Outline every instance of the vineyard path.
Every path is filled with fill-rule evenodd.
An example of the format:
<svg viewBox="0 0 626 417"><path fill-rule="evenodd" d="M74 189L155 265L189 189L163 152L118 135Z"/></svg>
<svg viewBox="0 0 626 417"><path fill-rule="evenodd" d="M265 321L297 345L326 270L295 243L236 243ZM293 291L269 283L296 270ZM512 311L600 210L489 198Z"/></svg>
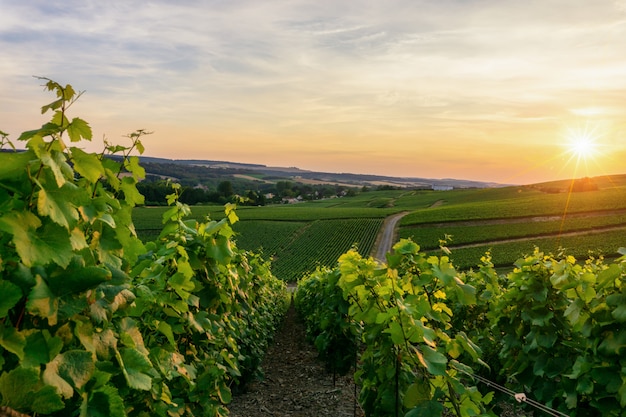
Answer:
<svg viewBox="0 0 626 417"><path fill-rule="evenodd" d="M381 262L386 262L386 254L391 251L391 249L395 240L396 230L396 226L400 219L410 212L406 211L389 216L385 220L377 238L372 252L375 259Z"/></svg>

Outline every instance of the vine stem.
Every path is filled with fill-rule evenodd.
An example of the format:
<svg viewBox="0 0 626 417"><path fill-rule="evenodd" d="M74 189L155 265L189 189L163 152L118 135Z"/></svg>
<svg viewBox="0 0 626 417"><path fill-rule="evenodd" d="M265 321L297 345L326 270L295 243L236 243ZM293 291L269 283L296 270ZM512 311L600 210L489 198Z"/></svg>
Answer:
<svg viewBox="0 0 626 417"><path fill-rule="evenodd" d="M455 396L455 392L453 387L449 380L447 382L449 393L449 397L452 404L455 410L456 414L456 415L460 417L462 415L461 412L460 407L457 400Z"/></svg>

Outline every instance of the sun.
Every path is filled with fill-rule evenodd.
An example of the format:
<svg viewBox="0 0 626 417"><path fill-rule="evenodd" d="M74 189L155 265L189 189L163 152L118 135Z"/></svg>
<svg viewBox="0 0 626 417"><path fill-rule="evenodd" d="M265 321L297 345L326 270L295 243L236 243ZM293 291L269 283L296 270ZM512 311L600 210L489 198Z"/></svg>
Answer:
<svg viewBox="0 0 626 417"><path fill-rule="evenodd" d="M566 136L567 143L565 145L567 151L571 156L579 161L584 160L592 159L598 156L600 146L599 142L601 135L597 128L595 128L587 124L575 127L568 129Z"/></svg>
<svg viewBox="0 0 626 417"><path fill-rule="evenodd" d="M571 153L578 158L585 159L592 156L596 154L598 149L598 145L596 139L589 135L583 134L581 135L575 135L570 138L569 147Z"/></svg>

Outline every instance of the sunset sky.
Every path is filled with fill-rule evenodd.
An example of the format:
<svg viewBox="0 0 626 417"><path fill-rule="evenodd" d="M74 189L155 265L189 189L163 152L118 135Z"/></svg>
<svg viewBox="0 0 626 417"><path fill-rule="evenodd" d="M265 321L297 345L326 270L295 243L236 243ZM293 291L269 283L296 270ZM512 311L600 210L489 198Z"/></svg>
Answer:
<svg viewBox="0 0 626 417"><path fill-rule="evenodd" d="M69 115L87 120L94 130L93 144L80 145L89 150L101 150L103 137L123 144L123 135L140 128L155 132L145 139L146 155L178 159L204 159L298 167L309 170L435 178L452 178L514 183L526 183L585 176L626 173L626 0L324 0L90 1L0 0L0 129L16 139L22 131L36 128L47 120L38 109L54 99L33 76L44 76L86 91ZM596 149L582 151L583 158L568 152L569 143L582 136L590 137Z"/></svg>

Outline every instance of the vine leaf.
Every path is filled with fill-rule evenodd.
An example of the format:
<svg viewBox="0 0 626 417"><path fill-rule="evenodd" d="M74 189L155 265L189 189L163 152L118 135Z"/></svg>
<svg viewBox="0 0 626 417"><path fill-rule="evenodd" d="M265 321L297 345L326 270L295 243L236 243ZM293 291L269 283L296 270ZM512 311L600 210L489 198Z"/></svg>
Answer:
<svg viewBox="0 0 626 417"><path fill-rule="evenodd" d="M428 370L431 374L436 375L444 375L446 372L446 368L447 360L444 355L428 346L421 346L421 357L419 357L420 361Z"/></svg>
<svg viewBox="0 0 626 417"><path fill-rule="evenodd" d="M443 405L435 400L430 400L422 403L408 412L404 417L422 417L441 416L444 410Z"/></svg>
<svg viewBox="0 0 626 417"><path fill-rule="evenodd" d="M28 300L26 304L28 311L35 315L37 315L48 320L48 325L53 326L57 324L58 300L51 291L40 275L36 275L36 284L31 291L28 297Z"/></svg>
<svg viewBox="0 0 626 417"><path fill-rule="evenodd" d="M80 390L90 379L95 369L95 365L93 361L92 356L89 352L78 350L70 350L56 356L55 360L59 359L59 375L71 384L75 389Z"/></svg>
<svg viewBox="0 0 626 417"><path fill-rule="evenodd" d="M92 139L92 132L91 128L86 121L79 118L74 118L67 128L67 133L70 138L71 142L79 142L81 139L90 140Z"/></svg>
<svg viewBox="0 0 626 417"><path fill-rule="evenodd" d="M24 152L15 153L11 152L0 152L0 180L10 179L13 180L19 173L24 172L25 174L29 162L35 157L33 152L29 150Z"/></svg>
<svg viewBox="0 0 626 417"><path fill-rule="evenodd" d="M41 387L38 368L26 368L20 366L9 372L3 373L0 377L0 395L2 396L4 404L15 409L22 410L31 410L38 413L47 414L61 409L65 406L60 396L56 391L54 387L48 385Z"/></svg>
<svg viewBox="0 0 626 417"><path fill-rule="evenodd" d="M4 325L0 325L0 346L10 352L16 355L19 359L23 359L24 355L24 349L26 344L26 340L23 334L19 332L12 326L4 327Z"/></svg>
<svg viewBox="0 0 626 417"><path fill-rule="evenodd" d="M12 213L0 218L0 229L13 234L13 242L24 264L28 267L35 265L45 265L53 261L65 269L73 257L72 247L67 230L53 223L46 224L41 230L34 230L40 225L40 220L34 214L28 212Z"/></svg>
<svg viewBox="0 0 626 417"><path fill-rule="evenodd" d="M10 309L14 307L21 298L22 296L22 292L20 288L14 284L8 281L4 280L0 280L0 294L3 294L0 298L0 319L6 317Z"/></svg>
<svg viewBox="0 0 626 417"><path fill-rule="evenodd" d="M88 400L86 408L88 410L86 415L93 416L122 417L127 417L123 400L114 386L106 385L93 391Z"/></svg>
<svg viewBox="0 0 626 417"><path fill-rule="evenodd" d="M78 212L74 204L77 189L73 184L67 183L61 188L54 189L51 187L47 189L41 188L38 193L37 206L39 216L47 216L56 223L68 230L74 226L79 217Z"/></svg>
<svg viewBox="0 0 626 417"><path fill-rule="evenodd" d="M74 169L81 175L86 178L91 182L94 183L98 181L100 177L105 175L105 170L98 156L91 153L87 153L80 149L72 146L71 150L73 163L74 163Z"/></svg>
<svg viewBox="0 0 626 417"><path fill-rule="evenodd" d="M151 389L152 377L146 373L153 369L150 360L136 349L126 348L119 351L117 356L129 387L147 391Z"/></svg>

